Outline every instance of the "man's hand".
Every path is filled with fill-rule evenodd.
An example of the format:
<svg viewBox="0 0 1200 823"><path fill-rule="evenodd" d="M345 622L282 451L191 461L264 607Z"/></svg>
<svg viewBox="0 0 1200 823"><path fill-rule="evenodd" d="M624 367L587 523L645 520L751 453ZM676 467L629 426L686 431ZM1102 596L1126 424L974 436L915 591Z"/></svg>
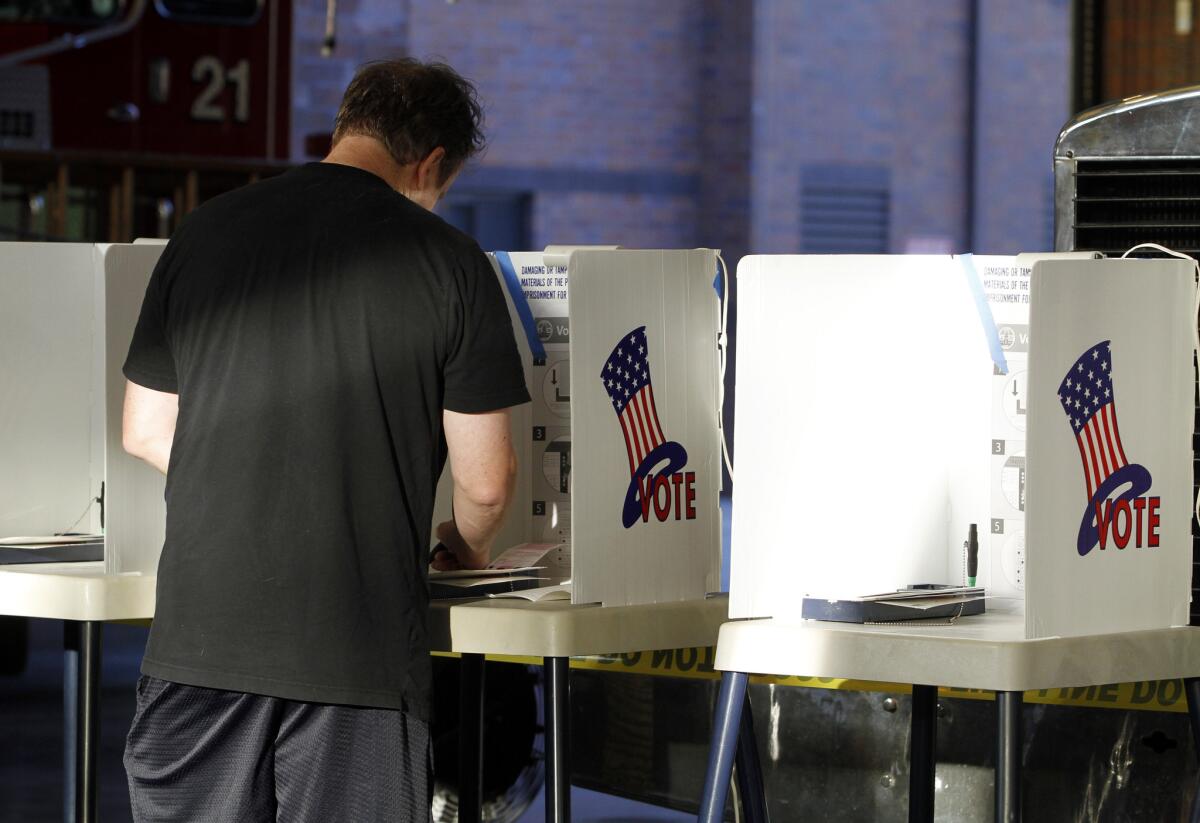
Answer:
<svg viewBox="0 0 1200 823"><path fill-rule="evenodd" d="M431 558L430 565L435 571L450 571L471 568L481 568L485 566L474 566L465 564L478 561L460 534L454 521L445 521L436 526L435 535L440 544Z"/></svg>

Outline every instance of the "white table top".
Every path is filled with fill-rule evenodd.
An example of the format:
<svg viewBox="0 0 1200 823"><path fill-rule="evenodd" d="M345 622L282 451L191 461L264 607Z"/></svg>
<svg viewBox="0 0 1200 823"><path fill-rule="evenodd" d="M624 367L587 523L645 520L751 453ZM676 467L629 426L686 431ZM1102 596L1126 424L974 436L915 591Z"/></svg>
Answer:
<svg viewBox="0 0 1200 823"><path fill-rule="evenodd" d="M572 605L563 601L536 603L515 599L456 601L435 601L429 614L432 650L542 657L564 657L714 645L722 623L728 619L728 598L723 594L704 599L631 606Z"/></svg>
<svg viewBox="0 0 1200 823"><path fill-rule="evenodd" d="M81 563L29 564L0 566L0 614L83 621L129 620L150 618L154 611L156 576L140 574L106 575L102 561Z"/></svg>
<svg viewBox="0 0 1200 823"><path fill-rule="evenodd" d="M641 606L604 607L560 602L534 603L517 599L434 601L430 611L431 644L434 651L532 656L572 656L713 645L722 623L728 619L727 596ZM85 621L144 619L154 616L156 576L135 574L105 575L102 562L88 563L32 564L0 567L0 614Z"/></svg>
<svg viewBox="0 0 1200 823"><path fill-rule="evenodd" d="M1018 691L1200 676L1200 627L1183 627L1092 636L1025 640L1023 614L993 611L983 615L961 618L955 626L861 625L799 620L779 621L772 619L733 621L721 627L714 668L724 671L854 679L993 690Z"/></svg>

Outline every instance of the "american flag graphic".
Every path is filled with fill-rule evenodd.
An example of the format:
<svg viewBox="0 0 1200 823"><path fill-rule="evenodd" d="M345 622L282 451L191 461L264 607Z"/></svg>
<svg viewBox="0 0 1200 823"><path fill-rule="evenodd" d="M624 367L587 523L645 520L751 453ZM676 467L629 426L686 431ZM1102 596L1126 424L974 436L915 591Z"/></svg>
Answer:
<svg viewBox="0 0 1200 823"><path fill-rule="evenodd" d="M618 418L624 438L631 476L635 474L647 455L666 441L657 413L651 380L645 326L641 326L628 333L617 343L602 369L600 376Z"/></svg>
<svg viewBox="0 0 1200 823"><path fill-rule="evenodd" d="M1077 439L1090 501L1102 484L1117 471L1128 464L1119 433L1111 373L1112 363L1109 341L1104 341L1087 350L1068 371L1059 388L1059 398Z"/></svg>

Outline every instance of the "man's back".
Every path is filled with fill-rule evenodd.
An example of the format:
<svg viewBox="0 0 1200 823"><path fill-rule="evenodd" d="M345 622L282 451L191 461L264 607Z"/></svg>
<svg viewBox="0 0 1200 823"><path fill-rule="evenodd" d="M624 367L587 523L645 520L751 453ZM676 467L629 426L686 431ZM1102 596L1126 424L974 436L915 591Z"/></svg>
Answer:
<svg viewBox="0 0 1200 823"><path fill-rule="evenodd" d="M191 216L166 251L152 281L127 368L129 378L151 389L179 393L179 410L167 481L168 534L159 569L159 605L143 671L175 682L318 702L401 708L427 717L429 700L424 578L434 487L444 461L442 409L473 413L518 404L527 398L500 289L489 266L473 242L392 190L380 177L350 166L321 162L214 200Z"/></svg>

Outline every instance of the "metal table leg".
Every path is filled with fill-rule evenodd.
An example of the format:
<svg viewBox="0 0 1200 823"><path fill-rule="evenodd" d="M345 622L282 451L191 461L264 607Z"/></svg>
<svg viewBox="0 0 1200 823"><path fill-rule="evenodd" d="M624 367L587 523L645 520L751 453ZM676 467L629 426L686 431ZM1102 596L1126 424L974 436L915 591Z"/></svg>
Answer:
<svg viewBox="0 0 1200 823"><path fill-rule="evenodd" d="M460 661L459 736L458 790L459 794L458 819L461 823L479 823L481 819L483 764L483 720L485 677L485 659L483 654L463 654Z"/></svg>
<svg viewBox="0 0 1200 823"><path fill-rule="evenodd" d="M764 785L748 691L746 690L741 712L740 732L737 739L736 774L743 809L747 823L769 823L764 791Z"/></svg>
<svg viewBox="0 0 1200 823"><path fill-rule="evenodd" d="M722 823L732 770L739 741L739 735L747 692L748 674L740 672L724 672L722 676L721 684L716 706L707 768L697 823Z"/></svg>
<svg viewBox="0 0 1200 823"><path fill-rule="evenodd" d="M102 623L93 621L64 621L64 764L65 782L63 816L66 823L94 823L97 819L96 759L97 755L99 720L97 705L99 685Z"/></svg>
<svg viewBox="0 0 1200 823"><path fill-rule="evenodd" d="M934 816L934 796L935 784L937 687L913 684L912 691L909 804L909 823L932 823Z"/></svg>
<svg viewBox="0 0 1200 823"><path fill-rule="evenodd" d="M1023 694L1019 691L997 691L996 695L997 717L997 742L995 774L995 820L999 823L1017 823L1021 818L1021 795L1022 720Z"/></svg>
<svg viewBox="0 0 1200 823"><path fill-rule="evenodd" d="M1194 748L1197 758L1200 758L1200 678L1185 678L1183 682L1193 737ZM1200 823L1200 781L1195 781L1195 785L1190 816L1191 823Z"/></svg>
<svg viewBox="0 0 1200 823"><path fill-rule="evenodd" d="M545 781L545 819L547 823L569 823L570 819L569 657L545 657L544 661L545 683L544 699Z"/></svg>

